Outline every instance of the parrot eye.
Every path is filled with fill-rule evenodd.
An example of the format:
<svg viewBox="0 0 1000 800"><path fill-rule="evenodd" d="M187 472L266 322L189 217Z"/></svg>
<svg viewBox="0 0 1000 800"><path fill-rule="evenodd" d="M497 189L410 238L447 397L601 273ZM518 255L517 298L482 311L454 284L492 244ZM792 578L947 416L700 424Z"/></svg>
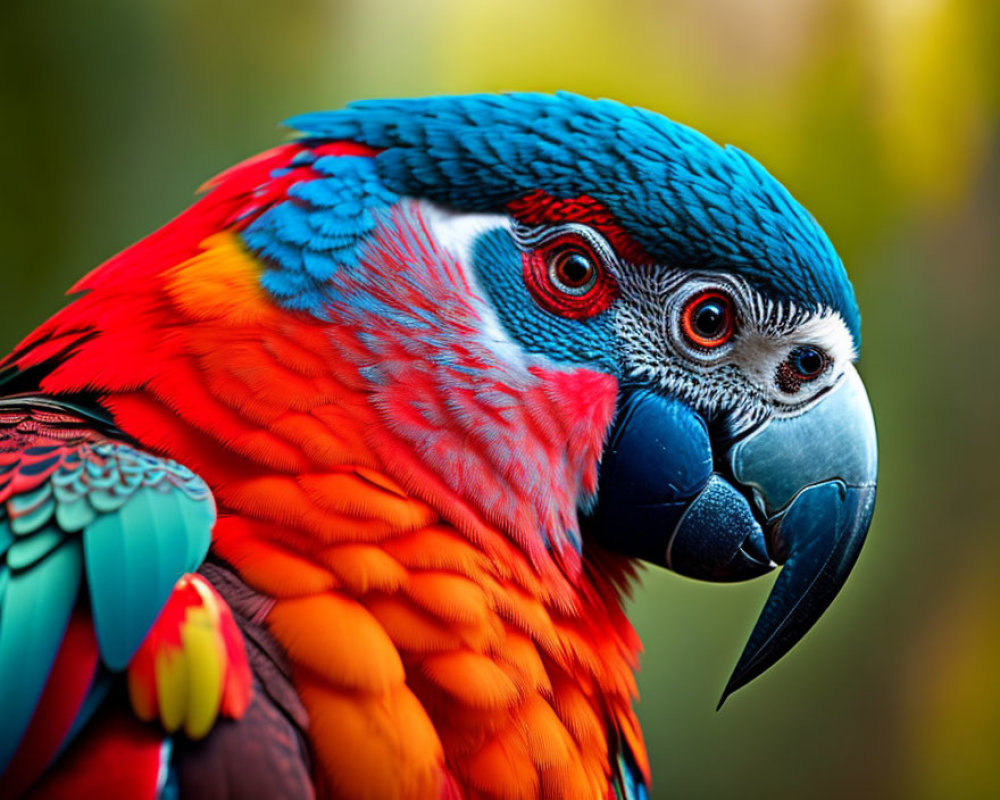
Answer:
<svg viewBox="0 0 1000 800"><path fill-rule="evenodd" d="M717 291L708 291L694 295L686 304L681 315L682 330L687 339L695 346L702 349L712 349L720 346L729 341L733 334L734 328L732 303L729 297Z"/></svg>
<svg viewBox="0 0 1000 800"><path fill-rule="evenodd" d="M593 287L597 280L598 268L590 254L572 247L562 249L556 249L548 259L548 277L554 288L568 295L575 296L583 295Z"/></svg>
<svg viewBox="0 0 1000 800"><path fill-rule="evenodd" d="M525 284L541 307L556 315L572 319L586 319L607 310L617 295L617 286L607 267L614 257L610 248L597 233L579 225L566 225L554 230L549 229L533 236L522 235L520 242L524 249L522 257Z"/></svg>
<svg viewBox="0 0 1000 800"><path fill-rule="evenodd" d="M811 346L803 346L797 348L790 353L788 357L778 368L776 378L778 386L785 392L789 394L794 394L798 392L802 384L813 380L825 372L830 362L829 357L821 349Z"/></svg>

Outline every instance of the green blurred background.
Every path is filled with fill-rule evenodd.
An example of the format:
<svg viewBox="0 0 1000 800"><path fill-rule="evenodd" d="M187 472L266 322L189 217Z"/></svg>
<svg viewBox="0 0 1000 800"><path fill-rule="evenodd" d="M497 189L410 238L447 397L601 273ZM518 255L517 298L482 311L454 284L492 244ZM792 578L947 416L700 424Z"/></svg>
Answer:
<svg viewBox="0 0 1000 800"><path fill-rule="evenodd" d="M61 293L82 273L182 210L205 178L287 136L275 123L300 111L335 107L358 97L523 89L566 89L647 106L749 151L770 168L823 223L853 275L865 321L862 369L875 409L881 444L880 495L868 545L851 580L831 610L790 656L715 712L715 704L771 582L728 587L698 584L650 570L631 611L645 642L640 707L654 767L654 797L1000 798L1000 608L996 398L1000 382L996 304L1000 287L1000 3L971 0L421 0L290 0L282 3L241 0L0 0L0 254L0 345L4 351L63 302Z"/></svg>

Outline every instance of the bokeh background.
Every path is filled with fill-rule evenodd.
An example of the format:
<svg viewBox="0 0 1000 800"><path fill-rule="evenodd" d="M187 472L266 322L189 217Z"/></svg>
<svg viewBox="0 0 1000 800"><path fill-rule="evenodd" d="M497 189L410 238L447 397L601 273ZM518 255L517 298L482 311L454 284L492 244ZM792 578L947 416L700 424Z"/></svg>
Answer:
<svg viewBox="0 0 1000 800"><path fill-rule="evenodd" d="M300 111L335 107L358 97L523 89L566 89L647 106L751 152L774 172L826 227L853 275L865 322L861 371L869 386L881 438L880 496L868 546L838 602L790 656L715 712L716 700L771 583L727 587L704 585L650 570L631 610L645 644L639 705L655 770L654 797L885 798L1000 797L1000 629L998 436L1000 245L1000 3L965 0L292 0L280 3L242 0L0 0L0 346L4 351L63 302L61 294L82 273L182 210L205 178L287 136L275 123Z"/></svg>

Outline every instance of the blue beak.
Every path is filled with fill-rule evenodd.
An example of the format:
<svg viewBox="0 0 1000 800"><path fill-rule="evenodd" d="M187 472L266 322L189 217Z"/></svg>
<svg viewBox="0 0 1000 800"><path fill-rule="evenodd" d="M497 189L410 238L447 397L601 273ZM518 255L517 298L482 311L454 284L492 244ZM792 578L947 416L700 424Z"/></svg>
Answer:
<svg viewBox="0 0 1000 800"><path fill-rule="evenodd" d="M597 539L611 550L659 564L687 576L712 581L741 581L784 565L719 702L774 664L811 628L842 587L861 550L873 513L877 462L874 421L863 384L852 366L837 384L802 412L773 418L716 453L705 420L681 401L644 388L624 390L620 409L602 460L597 509L592 513Z"/></svg>

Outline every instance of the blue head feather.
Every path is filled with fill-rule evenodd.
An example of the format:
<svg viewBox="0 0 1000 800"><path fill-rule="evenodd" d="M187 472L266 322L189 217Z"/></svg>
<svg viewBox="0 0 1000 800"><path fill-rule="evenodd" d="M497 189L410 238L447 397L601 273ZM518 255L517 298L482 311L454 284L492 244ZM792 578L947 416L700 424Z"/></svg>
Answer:
<svg viewBox="0 0 1000 800"><path fill-rule="evenodd" d="M742 276L763 293L810 309L831 308L841 314L857 345L860 341L860 318L854 294L839 256L818 223L760 164L734 146L721 147L694 130L656 114L608 100L593 100L566 93L551 95L520 93L355 102L343 110L302 115L288 122L309 137L354 141L381 150L374 161L378 180L395 194L425 198L468 211L500 210L507 203L538 190L563 199L588 194L608 207L622 226L656 262L699 270L725 270Z"/></svg>

